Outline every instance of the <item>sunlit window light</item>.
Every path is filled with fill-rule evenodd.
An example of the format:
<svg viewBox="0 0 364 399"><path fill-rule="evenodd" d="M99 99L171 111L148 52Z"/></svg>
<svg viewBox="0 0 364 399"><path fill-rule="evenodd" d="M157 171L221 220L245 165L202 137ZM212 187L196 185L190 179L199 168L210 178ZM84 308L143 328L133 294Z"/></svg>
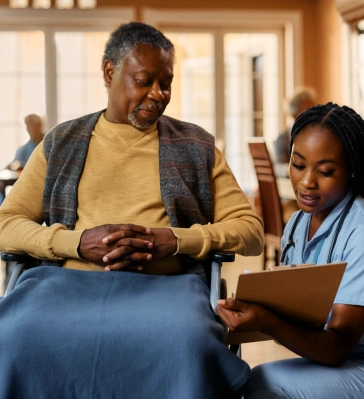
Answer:
<svg viewBox="0 0 364 399"><path fill-rule="evenodd" d="M357 27L361 34L364 30L364 20L360 20L357 25Z"/></svg>
<svg viewBox="0 0 364 399"><path fill-rule="evenodd" d="M28 0L9 0L9 6L12 8L27 8L28 6Z"/></svg>
<svg viewBox="0 0 364 399"><path fill-rule="evenodd" d="M72 0L56 0L56 8L61 9L70 9L74 7L74 1Z"/></svg>
<svg viewBox="0 0 364 399"><path fill-rule="evenodd" d="M78 0L78 8L83 9L90 9L95 8L97 4L97 0Z"/></svg>
<svg viewBox="0 0 364 399"><path fill-rule="evenodd" d="M42 9L49 9L51 6L51 1L49 0L33 0L33 8Z"/></svg>

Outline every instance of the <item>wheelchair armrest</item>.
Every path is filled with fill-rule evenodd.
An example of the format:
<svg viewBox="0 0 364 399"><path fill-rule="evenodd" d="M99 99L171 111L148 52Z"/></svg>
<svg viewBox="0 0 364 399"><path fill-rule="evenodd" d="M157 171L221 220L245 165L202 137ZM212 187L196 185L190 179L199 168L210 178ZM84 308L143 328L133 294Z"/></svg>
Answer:
<svg viewBox="0 0 364 399"><path fill-rule="evenodd" d="M212 261L218 262L221 264L223 262L234 262L235 260L235 253L231 252L213 252L212 251L211 256Z"/></svg>
<svg viewBox="0 0 364 399"><path fill-rule="evenodd" d="M1 256L2 260L6 262L16 262L20 263L25 262L31 257L29 255L24 253L24 254L3 253L2 253Z"/></svg>
<svg viewBox="0 0 364 399"><path fill-rule="evenodd" d="M233 262L235 259L235 254L231 252L213 252L210 256L212 262L211 271L211 282L210 299L210 303L215 314L216 312L217 301L221 296L221 267L223 262ZM1 256L2 260L6 262L17 262L15 266L9 282L4 296L7 296L13 289L15 285L18 278L25 268L25 264L31 263L36 260L30 256L26 254L22 254L2 253Z"/></svg>
<svg viewBox="0 0 364 399"><path fill-rule="evenodd" d="M18 279L22 272L27 268L34 266L40 262L26 253L15 254L13 253L1 253L1 259L7 263L12 262L16 262L16 263L11 274L11 276L6 289L4 296L5 297L13 290Z"/></svg>
<svg viewBox="0 0 364 399"><path fill-rule="evenodd" d="M218 299L220 299L221 295L221 267L223 262L233 262L235 259L235 254L231 252L213 252L210 257L212 261L211 270L211 276L210 299L210 304L215 315L216 313L216 308Z"/></svg>

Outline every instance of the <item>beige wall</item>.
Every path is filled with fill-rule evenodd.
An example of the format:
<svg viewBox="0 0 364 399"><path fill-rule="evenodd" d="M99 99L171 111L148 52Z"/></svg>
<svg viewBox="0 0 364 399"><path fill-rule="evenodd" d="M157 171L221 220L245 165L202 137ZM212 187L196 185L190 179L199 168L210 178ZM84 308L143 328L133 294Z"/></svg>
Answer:
<svg viewBox="0 0 364 399"><path fill-rule="evenodd" d="M141 18L143 8L166 9L210 9L269 10L301 11L303 23L302 41L303 49L303 83L314 87L318 93L318 102L332 101L342 103L341 36L341 18L336 8L334 0L259 0L255 2L248 0L197 0L186 0L182 2L166 0L123 0L122 7L133 7L136 11L137 20ZM98 0L98 7L116 7L121 5L119 0ZM9 0L0 0L0 5L6 6Z"/></svg>
<svg viewBox="0 0 364 399"><path fill-rule="evenodd" d="M313 85L317 89L319 96L319 102L325 102L330 101L342 103L342 42L342 22L333 0L320 0L315 2L315 9L314 18L307 18L305 25L305 36L310 36L306 38L304 50L305 58L305 77L307 84Z"/></svg>

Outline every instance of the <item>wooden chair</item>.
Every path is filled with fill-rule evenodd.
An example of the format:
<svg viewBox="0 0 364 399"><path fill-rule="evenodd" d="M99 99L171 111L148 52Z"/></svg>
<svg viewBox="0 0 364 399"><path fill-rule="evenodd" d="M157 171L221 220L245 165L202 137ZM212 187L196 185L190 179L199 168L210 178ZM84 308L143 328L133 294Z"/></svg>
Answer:
<svg viewBox="0 0 364 399"><path fill-rule="evenodd" d="M259 187L261 210L264 226L265 237L264 258L264 268L268 268L268 262L271 260L269 250L274 249L274 265L279 265L280 252L281 248L281 241L284 226L281 203L278 191L275 173L273 167L269 153L265 142L263 138L249 138L248 143L249 149L253 160Z"/></svg>

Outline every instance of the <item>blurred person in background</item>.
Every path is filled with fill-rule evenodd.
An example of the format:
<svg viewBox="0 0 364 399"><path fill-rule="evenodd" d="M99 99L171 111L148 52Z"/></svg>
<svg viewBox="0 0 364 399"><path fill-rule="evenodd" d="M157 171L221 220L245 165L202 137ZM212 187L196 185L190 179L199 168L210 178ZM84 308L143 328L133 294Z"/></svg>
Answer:
<svg viewBox="0 0 364 399"><path fill-rule="evenodd" d="M11 187L16 180L23 169L33 151L36 147L43 139L43 120L38 114L30 114L24 117L24 122L26 126L26 129L30 137L29 141L25 144L19 147L16 151L13 161L5 166L4 169L0 170L0 205L3 201L6 194L6 187Z"/></svg>
<svg viewBox="0 0 364 399"><path fill-rule="evenodd" d="M15 156L13 160L7 167L12 170L22 170L24 167L33 151L36 147L43 139L43 122L40 116L36 114L30 114L24 117L24 122L28 133L30 137L29 141L25 144L19 147L16 152Z"/></svg>
<svg viewBox="0 0 364 399"><path fill-rule="evenodd" d="M285 100L285 113L287 117L287 127L285 131L281 132L273 143L274 147L275 170L278 177L288 177L288 166L290 158L290 141L292 126L299 114L306 110L308 108L316 104L316 92L313 88L306 86L299 86L294 91L293 95Z"/></svg>
<svg viewBox="0 0 364 399"><path fill-rule="evenodd" d="M290 155L290 142L292 126L299 115L307 109L315 105L316 103L316 91L312 88L308 86L298 86L294 91L293 95L286 99L284 106L287 119L287 127L285 131L281 132L273 144L274 146L274 155L275 163L274 168L277 177L288 178ZM283 221L286 225L293 212L298 211L298 206L296 200L288 199L282 199L281 201L283 218Z"/></svg>

